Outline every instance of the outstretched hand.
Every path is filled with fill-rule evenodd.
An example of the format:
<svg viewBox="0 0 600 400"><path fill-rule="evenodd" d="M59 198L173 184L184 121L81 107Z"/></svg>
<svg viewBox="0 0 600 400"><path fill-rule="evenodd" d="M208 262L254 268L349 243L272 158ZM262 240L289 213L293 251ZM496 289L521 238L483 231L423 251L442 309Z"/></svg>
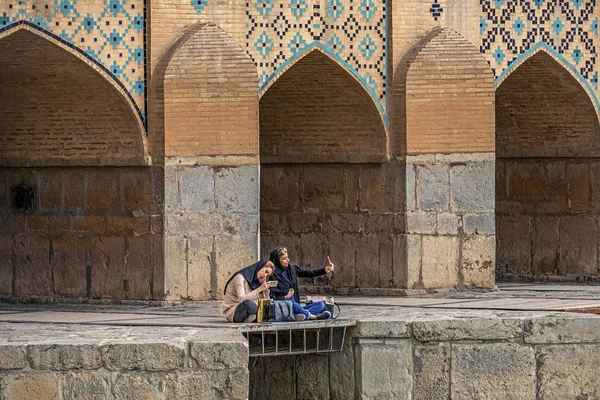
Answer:
<svg viewBox="0 0 600 400"><path fill-rule="evenodd" d="M334 265L331 261L329 255L327 258L328 264L325 268L326 272L329 273L333 271L334 271Z"/></svg>

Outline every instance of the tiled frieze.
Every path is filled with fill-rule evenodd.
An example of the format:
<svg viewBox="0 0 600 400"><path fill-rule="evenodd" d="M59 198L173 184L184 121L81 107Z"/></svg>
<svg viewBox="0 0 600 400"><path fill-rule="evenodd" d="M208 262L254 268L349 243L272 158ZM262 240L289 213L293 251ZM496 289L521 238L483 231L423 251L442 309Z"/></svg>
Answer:
<svg viewBox="0 0 600 400"><path fill-rule="evenodd" d="M372 97L384 119L387 120L387 0L248 0L246 4L247 25L246 48L258 68L261 94L265 92L273 81L307 51L317 48L326 53L357 78Z"/></svg>
<svg viewBox="0 0 600 400"><path fill-rule="evenodd" d="M551 54L568 68L573 75L581 81L595 101L597 108L600 104L598 98L599 91L597 62L598 56L597 42L598 38L598 17L597 0L480 0L481 10L480 21L481 51L486 57L496 77L496 83L500 83L510 71L533 52L543 49Z"/></svg>
<svg viewBox="0 0 600 400"><path fill-rule="evenodd" d="M87 57L106 70L129 95L132 101L136 106L141 118L145 120L145 94L146 90L145 71L145 0L0 0L0 38L10 32L13 27L24 23L41 30Z"/></svg>

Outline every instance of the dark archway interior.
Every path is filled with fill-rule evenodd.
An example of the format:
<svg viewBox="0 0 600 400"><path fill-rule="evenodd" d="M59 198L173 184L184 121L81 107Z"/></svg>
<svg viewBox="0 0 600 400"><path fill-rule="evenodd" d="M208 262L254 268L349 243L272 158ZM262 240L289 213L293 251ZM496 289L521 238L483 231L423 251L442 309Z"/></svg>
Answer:
<svg viewBox="0 0 600 400"><path fill-rule="evenodd" d="M403 192L403 170L398 163L378 163L386 160L385 130L378 112L367 93L351 75L321 52L315 50L299 61L273 84L260 101L261 194L261 256L277 245L288 246L291 260L305 268L320 268L325 266L328 254L339 267L332 278L316 278L316 284L350 287L401 287L403 270L399 266L402 256L397 254L394 263L394 250L400 247L397 232L401 231L398 215L403 209L403 197L395 194Z"/></svg>
<svg viewBox="0 0 600 400"><path fill-rule="evenodd" d="M496 183L497 273L501 277L512 277L542 279L559 276L598 276L598 218L600 206L600 134L596 111L588 95L581 85L568 71L545 52L539 52L519 66L498 88L496 96L496 146L497 150Z"/></svg>

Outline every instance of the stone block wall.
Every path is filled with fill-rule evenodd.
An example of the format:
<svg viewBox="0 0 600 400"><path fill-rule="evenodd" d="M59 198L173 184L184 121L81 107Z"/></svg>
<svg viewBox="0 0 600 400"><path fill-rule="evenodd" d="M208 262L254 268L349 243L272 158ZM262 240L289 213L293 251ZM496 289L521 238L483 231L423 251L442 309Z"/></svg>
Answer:
<svg viewBox="0 0 600 400"><path fill-rule="evenodd" d="M0 295L16 297L46 296L55 297L133 299L160 299L162 295L162 220L161 211L162 169L144 167L58 168L0 168Z"/></svg>
<svg viewBox="0 0 600 400"><path fill-rule="evenodd" d="M512 159L498 159L496 188L497 194L497 233L498 237L497 272L499 276L545 279L559 279L593 277L599 275L598 230L598 213L600 209L600 193L597 188L600 177L600 164L598 159L580 158L555 159L551 158L539 159L516 158Z"/></svg>
<svg viewBox="0 0 600 400"><path fill-rule="evenodd" d="M406 189L407 207L406 218L407 288L462 287L494 287L495 257L494 184L494 155L490 153L474 154L407 156L406 171Z"/></svg>
<svg viewBox="0 0 600 400"><path fill-rule="evenodd" d="M597 333L600 326L598 318L548 316L530 318L510 317L450 318L438 320L394 321L361 321L352 333L342 352L329 355L311 355L250 359L250 399L269 397L284 397L290 399L404 399L408 400L437 399L558 399L595 398L600 395L600 384L596 376L600 338ZM309 386L313 390L307 395Z"/></svg>
<svg viewBox="0 0 600 400"><path fill-rule="evenodd" d="M183 159L173 160L165 168L165 295L168 300L222 298L225 284L233 272L255 262L258 256L258 225L259 167L254 159L230 158L197 158L194 164L185 164Z"/></svg>
<svg viewBox="0 0 600 400"><path fill-rule="evenodd" d="M97 400L124 399L164 400L221 399L242 400L248 398L248 347L244 341L230 342L224 340L220 342L146 342L138 340L131 343L84 344L80 343L60 344L0 345L0 398L8 400L25 399L50 400L93 399Z"/></svg>
<svg viewBox="0 0 600 400"><path fill-rule="evenodd" d="M336 270L332 275L315 279L315 284L342 287L402 288L404 284L405 259L404 252L404 164L397 162L382 164L350 164L278 165L262 164L261 169L261 256L266 256L270 250L278 246L285 246L289 249L291 261L307 269L323 268L326 264L328 254L336 265Z"/></svg>

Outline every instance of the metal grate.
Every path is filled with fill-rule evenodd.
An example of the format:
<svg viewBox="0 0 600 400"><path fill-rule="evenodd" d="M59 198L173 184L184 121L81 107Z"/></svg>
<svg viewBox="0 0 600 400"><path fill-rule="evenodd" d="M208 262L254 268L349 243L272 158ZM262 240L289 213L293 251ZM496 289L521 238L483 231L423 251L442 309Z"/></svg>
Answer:
<svg viewBox="0 0 600 400"><path fill-rule="evenodd" d="M326 321L310 321L294 323L270 323L248 325L241 329L249 342L249 357L329 353L342 351L345 339L347 328L356 325L355 321L343 320L328 320Z"/></svg>

